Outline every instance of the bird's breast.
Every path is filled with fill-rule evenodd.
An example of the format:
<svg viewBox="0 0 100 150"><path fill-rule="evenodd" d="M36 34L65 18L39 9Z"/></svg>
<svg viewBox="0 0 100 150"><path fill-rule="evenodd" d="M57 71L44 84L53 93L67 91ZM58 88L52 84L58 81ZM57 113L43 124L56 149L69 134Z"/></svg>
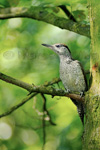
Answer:
<svg viewBox="0 0 100 150"><path fill-rule="evenodd" d="M79 64L74 62L69 63L63 62L64 63L60 63L60 77L62 81L65 88L68 89L73 92L80 92L85 91L86 86L83 73Z"/></svg>

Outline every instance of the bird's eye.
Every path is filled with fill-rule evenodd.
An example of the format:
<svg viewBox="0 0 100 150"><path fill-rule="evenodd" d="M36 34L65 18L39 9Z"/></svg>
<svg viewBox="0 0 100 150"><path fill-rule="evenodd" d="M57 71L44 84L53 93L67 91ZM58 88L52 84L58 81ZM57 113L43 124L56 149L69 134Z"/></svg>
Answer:
<svg viewBox="0 0 100 150"><path fill-rule="evenodd" d="M61 45L57 45L55 46L59 48L60 46Z"/></svg>

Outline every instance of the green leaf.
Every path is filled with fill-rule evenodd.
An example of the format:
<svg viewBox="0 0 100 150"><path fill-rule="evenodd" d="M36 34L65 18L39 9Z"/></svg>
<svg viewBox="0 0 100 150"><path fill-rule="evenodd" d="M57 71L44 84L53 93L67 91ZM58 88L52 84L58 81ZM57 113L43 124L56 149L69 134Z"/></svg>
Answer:
<svg viewBox="0 0 100 150"><path fill-rule="evenodd" d="M86 18L84 10L75 10L77 11L73 11L73 14L77 21L82 21Z"/></svg>

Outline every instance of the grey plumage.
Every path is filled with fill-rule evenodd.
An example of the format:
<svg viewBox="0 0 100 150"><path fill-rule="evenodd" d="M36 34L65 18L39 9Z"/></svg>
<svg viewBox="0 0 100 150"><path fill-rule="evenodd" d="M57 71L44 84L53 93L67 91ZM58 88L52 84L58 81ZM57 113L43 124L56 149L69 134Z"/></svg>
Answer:
<svg viewBox="0 0 100 150"><path fill-rule="evenodd" d="M84 72L81 65L80 65L79 61L75 60L72 59L71 53L69 49L66 45L62 44L56 44L52 45L42 44L42 45L47 47L51 49L56 53L57 53L60 59L60 77L65 88L68 92L79 92L80 94L84 93L87 89L87 85L86 80L84 74ZM72 98L73 103L77 106L78 112L81 119L82 123L84 122L84 111L83 104L79 103L77 100L73 100Z"/></svg>
<svg viewBox="0 0 100 150"><path fill-rule="evenodd" d="M67 58L66 60L66 56L60 56L60 77L63 83L65 88L71 92L80 92L78 93L84 92L86 88L86 84L84 78L83 71L82 73L81 67L78 61L76 60L72 60L71 58Z"/></svg>

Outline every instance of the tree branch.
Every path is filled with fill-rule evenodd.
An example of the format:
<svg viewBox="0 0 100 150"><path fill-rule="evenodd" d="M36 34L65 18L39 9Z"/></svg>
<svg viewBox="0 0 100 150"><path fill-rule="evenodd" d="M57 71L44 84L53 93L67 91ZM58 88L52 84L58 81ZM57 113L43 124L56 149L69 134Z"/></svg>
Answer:
<svg viewBox="0 0 100 150"><path fill-rule="evenodd" d="M25 90L31 91L32 86L33 88L33 86L20 80L13 78L4 74L0 72L0 79L8 83L13 84L22 88L27 89ZM30 89L30 90L29 90L29 89Z"/></svg>
<svg viewBox="0 0 100 150"><path fill-rule="evenodd" d="M53 79L51 82L45 82L44 85L40 86L39 87L40 90L39 91L37 90L37 93L33 93L32 93L22 100L21 102L16 105L12 107L7 111L1 114L0 117L1 118L6 116L10 114L23 105L27 102L32 98L38 94L39 93L45 94L46 93L42 93L41 89L45 87L45 89L47 88L46 87L57 83L61 81L59 78L57 78ZM66 93L66 91L58 89L55 89L51 87L49 87L49 89L47 89L47 92L48 91L49 95L58 96L65 96L76 100L76 99L81 102L85 101L84 100L84 97L80 97L80 95L74 94L70 94ZM19 80L13 78L2 73L0 73L0 79L6 82L16 85L25 89L30 89L31 87L32 92L33 92L33 86L29 84ZM35 86L36 89L38 89L39 88ZM50 91L50 94L49 92L48 90L51 90ZM44 92L46 91L44 90L43 90ZM58 95L54 95L56 94L58 94ZM54 93L55 91L55 94Z"/></svg>
<svg viewBox="0 0 100 150"><path fill-rule="evenodd" d="M35 89L36 86L26 83L22 81L9 76L4 74L0 72L0 79L6 82L20 87L25 89L30 92L33 92L33 86ZM44 84L44 85L41 86L46 86L44 87L49 86L55 84L61 81L60 78L56 78L51 81L49 82L46 81ZM35 91L34 90L34 92L35 92Z"/></svg>
<svg viewBox="0 0 100 150"><path fill-rule="evenodd" d="M73 15L71 13L67 8L65 5L60 5L57 7L60 7L63 11L69 18L71 20L75 22L77 22Z"/></svg>
<svg viewBox="0 0 100 150"><path fill-rule="evenodd" d="M52 121L51 116L46 106L46 102L47 102L46 98L43 93L42 95L41 93L41 95L43 99L43 104L44 108L43 106L44 114L46 113L47 117L48 115L49 120L47 121L49 121L51 125L57 125ZM44 119L45 121L45 116Z"/></svg>
<svg viewBox="0 0 100 150"><path fill-rule="evenodd" d="M76 99L81 102L82 102L84 98L82 97L80 97L79 93L72 93L68 94L65 90L60 89L56 89L52 87L48 86L50 87L46 87L50 84L51 86L53 83L57 83L61 80L56 78L51 82L43 84L45 85L38 86L32 85L19 80L6 75L2 73L0 73L0 79L4 81L18 86L25 89L31 93L35 92L38 93L46 94L54 96L64 96L72 98L76 100Z"/></svg>
<svg viewBox="0 0 100 150"><path fill-rule="evenodd" d="M29 95L25 98L19 103L16 105L12 107L7 111L1 114L0 117L1 118L11 114L13 112L23 105L27 102L33 97L36 95L37 95L37 93L33 93Z"/></svg>
<svg viewBox="0 0 100 150"><path fill-rule="evenodd" d="M43 94L41 94L43 98L44 102L43 100L43 116L42 121L43 129L42 127L43 131L43 143L42 150L44 150L44 148L46 141L46 133L45 124L46 126L45 121L45 117L46 105L46 100Z"/></svg>
<svg viewBox="0 0 100 150"><path fill-rule="evenodd" d="M27 102L32 98L38 94L39 93L32 93L25 98L19 103L16 105L12 107L7 111L1 114L0 117L1 118L6 116L10 114L23 105ZM14 80L15 81L15 85L19 86L20 85L22 84L23 86L24 84L27 85L27 83L21 81L13 78L5 75L1 73L0 72L1 77L0 78L1 78L5 81L9 83L10 83L14 84ZM60 80L61 79L58 78L54 79L50 82L46 82L45 81L44 86L47 86L58 83ZM18 81L18 85L17 83Z"/></svg>
<svg viewBox="0 0 100 150"><path fill-rule="evenodd" d="M32 6L28 8L22 7L6 8L1 8L0 11L0 19L6 19L18 17L22 17L29 18L41 21L43 21L56 26L62 29L64 29L75 32L76 33L89 37L90 37L90 26L88 25L77 23L62 17L59 17L56 15L47 11L47 7L45 10L45 7L33 6Z"/></svg>

